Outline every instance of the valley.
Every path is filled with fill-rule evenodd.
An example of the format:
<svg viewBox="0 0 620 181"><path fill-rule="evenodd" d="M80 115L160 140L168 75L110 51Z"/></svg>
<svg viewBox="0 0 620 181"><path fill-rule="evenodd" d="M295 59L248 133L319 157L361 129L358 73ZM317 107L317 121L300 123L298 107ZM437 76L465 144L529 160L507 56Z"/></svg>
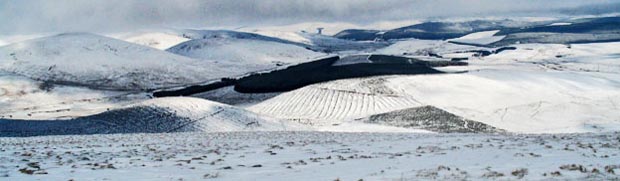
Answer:
<svg viewBox="0 0 620 181"><path fill-rule="evenodd" d="M5 45L0 46L0 179L17 180L193 180L204 179L227 180L608 180L619 179L620 83L620 17L602 16L561 19L526 20L520 19L488 19L453 21L421 21L414 24L386 29L366 29L348 24L328 24L340 29L330 34L307 32L306 24L222 29L168 28L109 33L69 32L16 41L19 37L0 39Z"/></svg>

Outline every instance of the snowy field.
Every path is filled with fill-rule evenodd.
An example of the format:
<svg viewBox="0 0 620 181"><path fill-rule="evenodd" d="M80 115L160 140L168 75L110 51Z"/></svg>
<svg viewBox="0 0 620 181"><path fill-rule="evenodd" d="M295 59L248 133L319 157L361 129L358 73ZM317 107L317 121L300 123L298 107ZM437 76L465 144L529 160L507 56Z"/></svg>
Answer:
<svg viewBox="0 0 620 181"><path fill-rule="evenodd" d="M568 40L608 39L612 35L542 33L549 36L532 42L552 42L547 44L511 42L516 36L502 34L506 27L493 27L475 32L464 26L446 26L467 33L451 39L381 39L385 32L421 21L358 25L342 23L308 23L269 27L240 27L234 30L172 29L128 32L103 36L89 33L67 33L44 37L40 35L8 37L0 37L0 180L368 180L620 180L620 50L618 42L563 44ZM437 74L368 76L320 82L285 92L243 93L235 91L235 85L242 77L277 70L331 56L342 57L333 66L374 63L367 58L375 55L390 55L413 62L418 61L455 62L462 66L431 67L442 72ZM155 91L180 89L220 81L234 82L186 97L155 97ZM330 36L348 28L369 28L379 37L371 41L357 41ZM572 22L545 22L543 26L572 27ZM317 25L326 28L322 35L315 33ZM283 84L287 83L266 81L259 84Z"/></svg>
<svg viewBox="0 0 620 181"><path fill-rule="evenodd" d="M434 180L518 180L608 180L619 179L620 167L620 138L617 133L599 134L519 135L451 134L369 133L299 132L229 132L223 133L128 134L112 135L33 137L25 138L0 138L0 179L15 180L197 180L205 179L222 180Z"/></svg>

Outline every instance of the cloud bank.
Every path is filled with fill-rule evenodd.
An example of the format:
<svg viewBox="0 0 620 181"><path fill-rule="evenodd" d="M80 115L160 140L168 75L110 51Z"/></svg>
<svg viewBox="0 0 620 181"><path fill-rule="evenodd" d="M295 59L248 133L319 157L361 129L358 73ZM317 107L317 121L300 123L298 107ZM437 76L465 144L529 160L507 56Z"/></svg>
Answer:
<svg viewBox="0 0 620 181"><path fill-rule="evenodd" d="M308 21L368 23L382 21L414 19L436 17L464 17L497 16L512 14L558 13L566 9L577 9L581 7L597 7L619 2L611 0L500 0L319 0L183 0L177 1L163 0L10 0L2 0L0 4L0 35L52 32L81 31L104 32L124 31L145 28L178 27L205 27L259 25L267 25L291 23L298 23Z"/></svg>

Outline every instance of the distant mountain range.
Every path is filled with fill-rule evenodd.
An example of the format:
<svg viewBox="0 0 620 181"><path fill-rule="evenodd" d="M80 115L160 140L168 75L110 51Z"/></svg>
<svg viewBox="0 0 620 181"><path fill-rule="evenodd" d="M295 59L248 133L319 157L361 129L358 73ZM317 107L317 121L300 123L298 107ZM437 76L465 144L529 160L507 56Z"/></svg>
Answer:
<svg viewBox="0 0 620 181"><path fill-rule="evenodd" d="M461 37L472 33L484 31L499 30L496 35L505 35L506 39L487 45L490 46L503 46L516 43L558 43L562 44L575 43L584 43L616 41L620 40L620 17L604 17L598 18L571 19L554 21L526 22L522 22L509 20L480 20L460 22L428 22L390 30L383 31L375 30L361 30L357 29L347 30L337 33L334 37L358 41L407 39L408 38L435 40L446 40Z"/></svg>

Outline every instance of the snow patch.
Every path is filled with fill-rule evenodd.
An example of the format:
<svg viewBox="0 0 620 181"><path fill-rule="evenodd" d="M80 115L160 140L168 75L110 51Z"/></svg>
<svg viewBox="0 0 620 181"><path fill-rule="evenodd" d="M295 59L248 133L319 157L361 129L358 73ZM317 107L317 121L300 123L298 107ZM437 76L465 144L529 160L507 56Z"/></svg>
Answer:
<svg viewBox="0 0 620 181"><path fill-rule="evenodd" d="M554 23L547 25L550 26L563 26L572 25L572 23L564 22L556 22L558 23Z"/></svg>
<svg viewBox="0 0 620 181"><path fill-rule="evenodd" d="M150 33L146 33L128 37L123 38L123 40L134 43L155 48L157 49L164 50L186 41L190 40L190 39L176 35L171 34L167 33L157 32L154 32Z"/></svg>
<svg viewBox="0 0 620 181"><path fill-rule="evenodd" d="M484 45L490 44L501 40L506 37L504 36L493 36L501 30L493 30L491 31L487 31L472 33L459 38L447 40L449 41L463 43L471 44Z"/></svg>

